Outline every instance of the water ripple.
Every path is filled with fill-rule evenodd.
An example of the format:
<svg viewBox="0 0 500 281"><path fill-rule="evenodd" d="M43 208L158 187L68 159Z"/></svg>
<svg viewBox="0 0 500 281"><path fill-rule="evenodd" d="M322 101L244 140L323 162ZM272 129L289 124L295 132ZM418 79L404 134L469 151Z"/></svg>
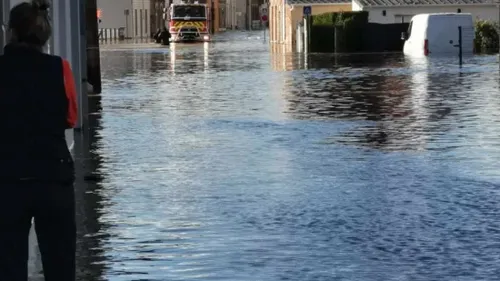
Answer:
<svg viewBox="0 0 500 281"><path fill-rule="evenodd" d="M500 275L500 182L498 161L500 154L499 74L497 57L491 56L467 58L461 69L454 58L412 60L399 55L339 55L271 53L259 33L235 32L207 45L181 45L169 49L104 47L102 53L104 88L100 120L94 152L101 160L98 170L104 178L92 195L97 226L89 226L83 243L94 241L88 254L94 266L102 265L90 280L381 280L451 280L497 280Z"/></svg>

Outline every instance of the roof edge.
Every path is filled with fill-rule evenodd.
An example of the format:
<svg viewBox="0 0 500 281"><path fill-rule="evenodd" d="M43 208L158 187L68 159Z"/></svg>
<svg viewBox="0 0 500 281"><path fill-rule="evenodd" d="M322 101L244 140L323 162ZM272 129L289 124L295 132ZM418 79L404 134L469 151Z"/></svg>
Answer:
<svg viewBox="0 0 500 281"><path fill-rule="evenodd" d="M499 3L486 3L466 4L433 4L421 5L423 4L415 5L362 5L362 4L358 2L360 1L352 0L357 2L358 3L360 7L365 8L395 8L402 7L406 8L411 7L430 7L428 6L435 7L440 7L459 6L492 6L497 7Z"/></svg>
<svg viewBox="0 0 500 281"><path fill-rule="evenodd" d="M352 3L354 2L360 6L358 7L364 7L364 5L358 0L352 0L351 4Z"/></svg>
<svg viewBox="0 0 500 281"><path fill-rule="evenodd" d="M307 4L303 3L293 4L289 4L287 5L294 6L335 6L344 5L348 5L352 3L351 1L347 1L349 2L339 3L309 3Z"/></svg>

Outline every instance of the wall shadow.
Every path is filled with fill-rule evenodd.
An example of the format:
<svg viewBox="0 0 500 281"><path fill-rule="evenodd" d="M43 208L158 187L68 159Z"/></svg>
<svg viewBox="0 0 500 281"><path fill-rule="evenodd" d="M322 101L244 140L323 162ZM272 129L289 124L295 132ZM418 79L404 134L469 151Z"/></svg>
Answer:
<svg viewBox="0 0 500 281"><path fill-rule="evenodd" d="M76 279L84 281L106 280L104 276L107 268L106 263L107 259L104 247L105 240L109 237L108 232L109 226L101 221L102 211L106 203L101 194L103 187L102 183L106 177L101 168L103 160L99 152L101 137L96 133L101 127L101 95L89 96L89 123L85 130L76 132L75 135L75 145L74 149L75 155L76 180L75 185L76 212L77 228L77 275Z"/></svg>

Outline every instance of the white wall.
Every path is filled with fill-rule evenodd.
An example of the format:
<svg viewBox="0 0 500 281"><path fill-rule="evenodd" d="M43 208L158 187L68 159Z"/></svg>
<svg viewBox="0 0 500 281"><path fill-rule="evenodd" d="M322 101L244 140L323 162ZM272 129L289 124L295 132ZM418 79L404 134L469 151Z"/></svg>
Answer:
<svg viewBox="0 0 500 281"><path fill-rule="evenodd" d="M237 21L236 12L237 12L236 7L236 0L226 0L226 28L229 29L232 27L233 28L237 25Z"/></svg>
<svg viewBox="0 0 500 281"><path fill-rule="evenodd" d="M125 28L126 37L133 38L148 37L151 31L151 0L97 0L97 5L98 9L101 9L102 15L101 22L99 25L99 29L108 28ZM127 9L129 12L128 16L124 13ZM142 18L141 15L141 10L142 12Z"/></svg>
<svg viewBox="0 0 500 281"><path fill-rule="evenodd" d="M352 1L352 11L362 11L363 9L361 5L356 1Z"/></svg>
<svg viewBox="0 0 500 281"><path fill-rule="evenodd" d="M133 19L133 29L131 30L134 35L133 37L144 37L148 38L150 34L150 30L151 26L150 22L151 16L151 0L133 0L132 3L133 14L131 18ZM115 2L121 0L114 0Z"/></svg>
<svg viewBox="0 0 500 281"><path fill-rule="evenodd" d="M236 13L235 18L236 24L240 30L241 30L245 29L247 25L246 20L246 10L247 12L246 4L246 0L234 0L235 2L235 11Z"/></svg>
<svg viewBox="0 0 500 281"><path fill-rule="evenodd" d="M127 33L127 26L130 31L132 27L132 0L97 0L97 5L98 9L101 9L102 14L101 23L99 23L98 28L126 28L126 36L131 37L133 33ZM130 15L126 17L125 12L127 10L129 10Z"/></svg>
<svg viewBox="0 0 500 281"><path fill-rule="evenodd" d="M396 23L396 16L399 15L414 15L424 13L433 13L456 12L459 7L462 13L471 13L474 19L479 19L490 20L498 22L498 8L493 5L490 6L460 6L438 7L402 7L380 8L365 8L364 10L369 11L369 21L377 23ZM386 12L386 16L383 16L382 12L384 9Z"/></svg>

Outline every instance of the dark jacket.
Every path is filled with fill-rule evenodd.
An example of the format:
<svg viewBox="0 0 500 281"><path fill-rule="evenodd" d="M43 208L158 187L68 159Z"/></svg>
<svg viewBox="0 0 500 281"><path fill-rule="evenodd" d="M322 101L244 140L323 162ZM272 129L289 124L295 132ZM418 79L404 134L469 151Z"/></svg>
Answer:
<svg viewBox="0 0 500 281"><path fill-rule="evenodd" d="M169 39L171 38L171 35L168 29L164 28L159 36L161 39L161 43L164 45L169 45L170 43Z"/></svg>
<svg viewBox="0 0 500 281"><path fill-rule="evenodd" d="M65 62L59 57L46 54L25 46L7 45L4 49L4 55L0 56L0 181L0 188L2 182L33 181L65 182L70 183L74 181L74 165L72 157L65 140L65 130L74 126L75 110L75 102L73 97L68 96L66 85L74 79L63 76Z"/></svg>

